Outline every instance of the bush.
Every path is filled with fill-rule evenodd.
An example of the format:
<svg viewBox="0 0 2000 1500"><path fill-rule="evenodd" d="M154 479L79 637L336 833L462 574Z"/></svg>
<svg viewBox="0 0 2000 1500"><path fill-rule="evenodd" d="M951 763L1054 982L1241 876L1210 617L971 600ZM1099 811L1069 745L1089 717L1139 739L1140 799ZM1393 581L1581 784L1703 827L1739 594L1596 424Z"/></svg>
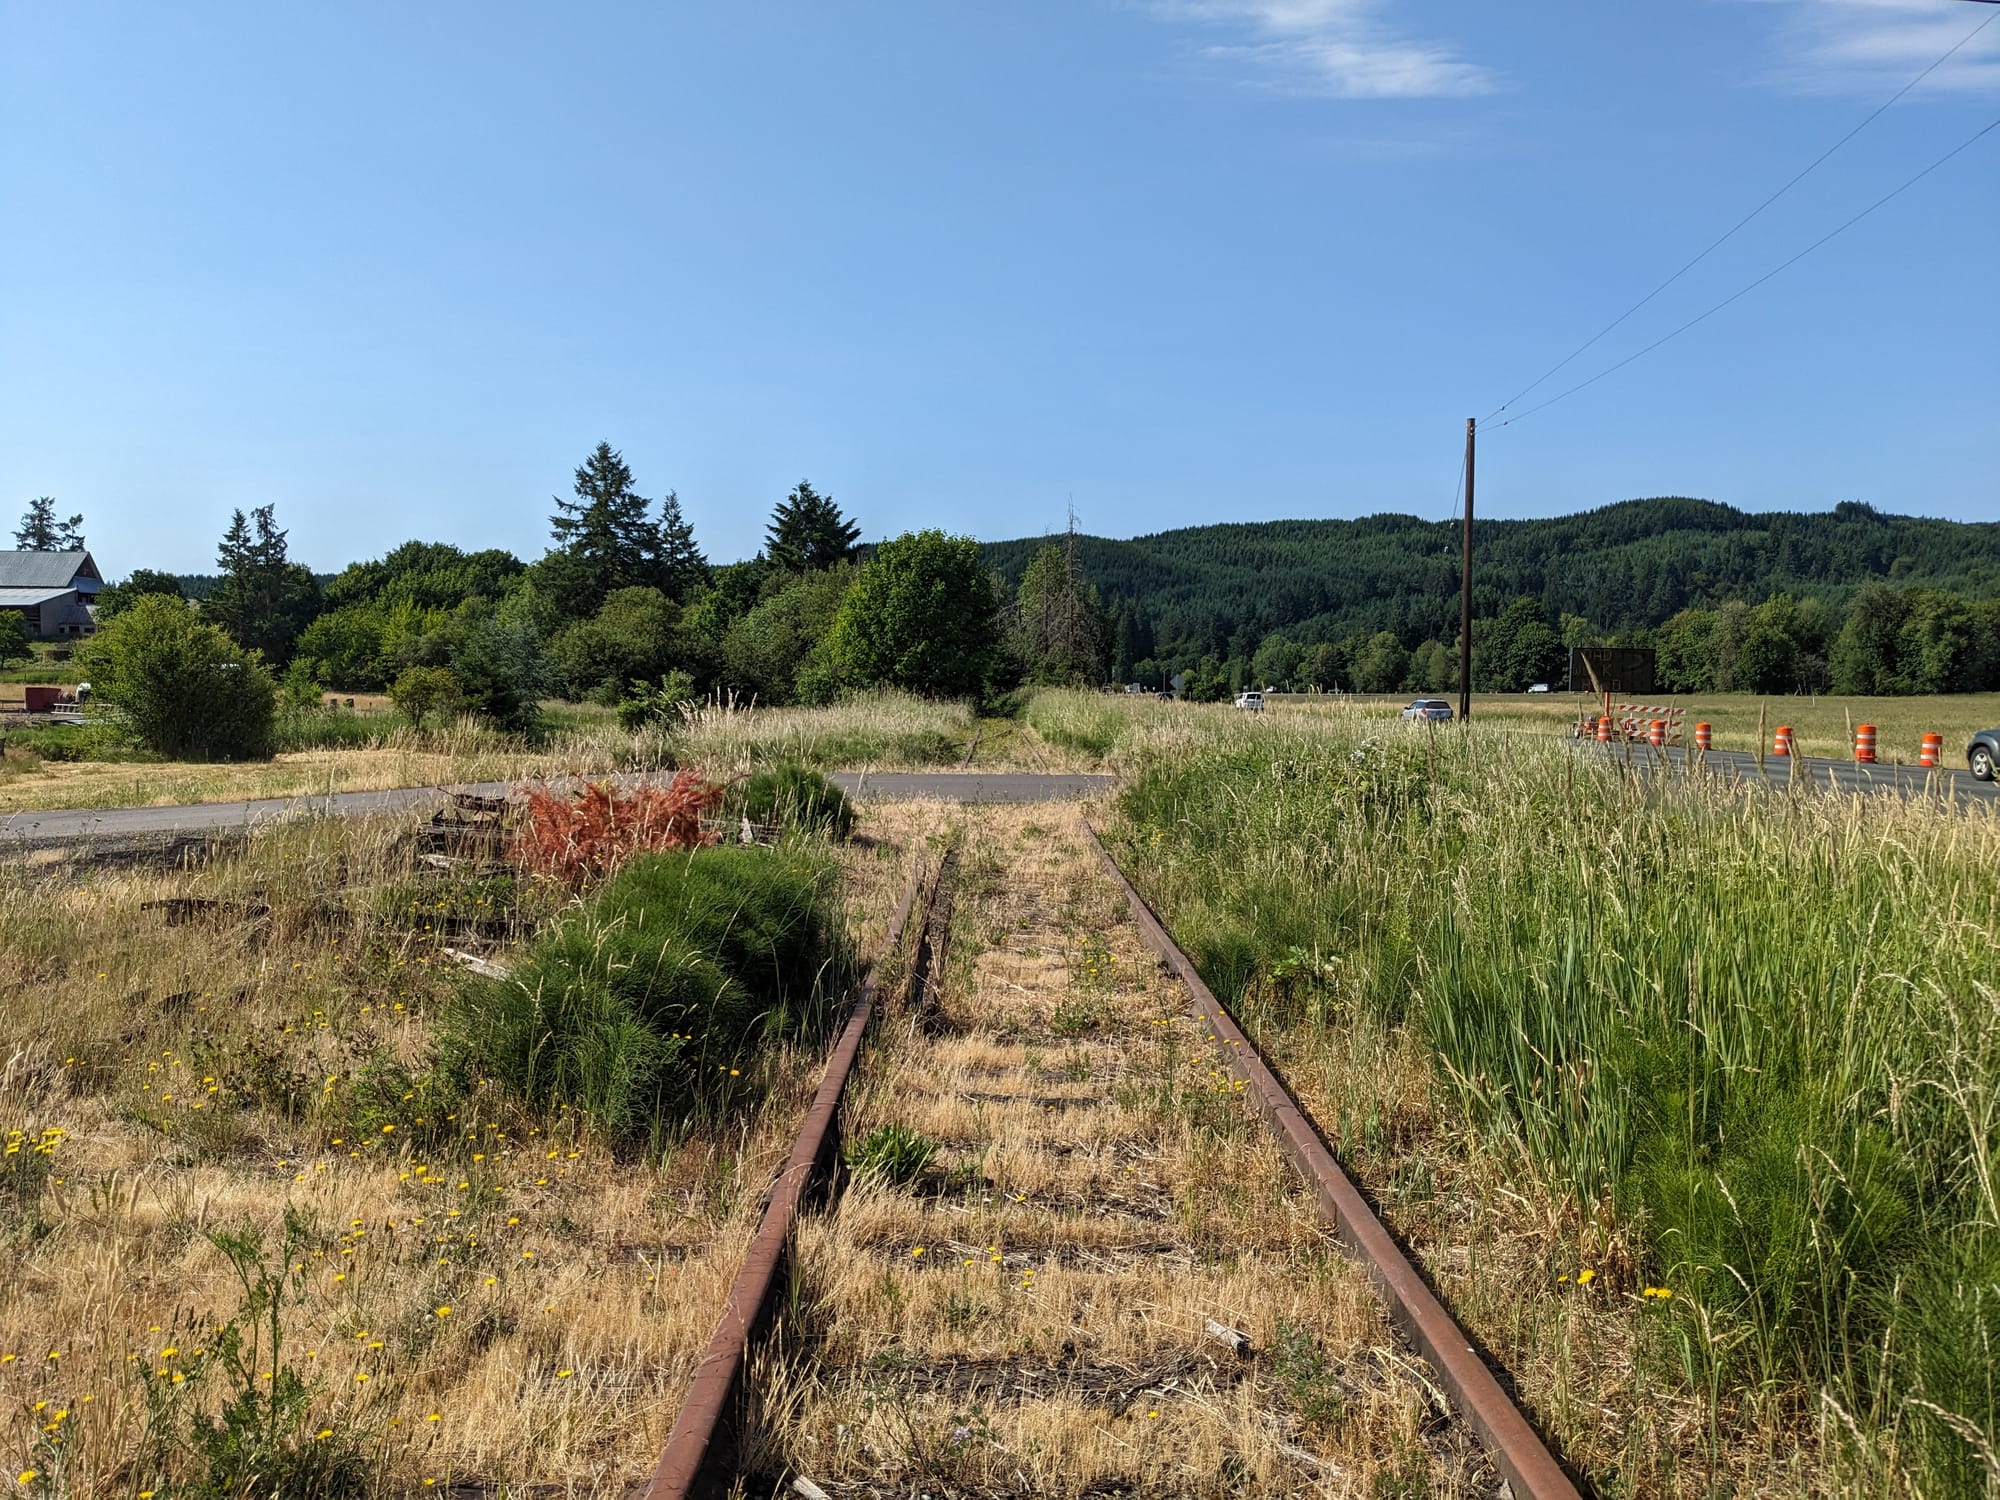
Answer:
<svg viewBox="0 0 2000 1500"><path fill-rule="evenodd" d="M654 722L678 720L687 706L700 700L694 680L686 671L672 670L663 675L656 686L643 679L634 682L628 695L617 704L617 716L620 727L628 731L636 731Z"/></svg>
<svg viewBox="0 0 2000 1500"><path fill-rule="evenodd" d="M0 610L0 665L32 659L33 653L29 638L21 614L13 610Z"/></svg>
<svg viewBox="0 0 2000 1500"><path fill-rule="evenodd" d="M464 688L458 676L447 666L412 666L403 671L389 690L391 701L418 728L426 716L435 714L448 719L459 711L465 700Z"/></svg>
<svg viewBox="0 0 2000 1500"><path fill-rule="evenodd" d="M739 1088L755 1049L814 1026L826 1010L827 976L839 956L831 868L764 849L718 848L636 858L583 909L535 944L523 965L505 979L467 979L445 1020L447 1064L462 1076L472 1072L539 1106L566 1105L585 1112L614 1140L637 1145L724 1101Z"/></svg>
<svg viewBox="0 0 2000 1500"><path fill-rule="evenodd" d="M809 829L842 840L850 835L856 815L847 795L822 773L791 762L754 773L734 790L724 805L732 818L747 818L754 823Z"/></svg>
<svg viewBox="0 0 2000 1500"><path fill-rule="evenodd" d="M106 625L79 655L91 678L96 702L120 714L132 734L149 748L174 758L246 759L267 757L272 751L276 688L258 653L244 650L219 629L202 622L190 606L178 599L158 594L142 596Z"/></svg>

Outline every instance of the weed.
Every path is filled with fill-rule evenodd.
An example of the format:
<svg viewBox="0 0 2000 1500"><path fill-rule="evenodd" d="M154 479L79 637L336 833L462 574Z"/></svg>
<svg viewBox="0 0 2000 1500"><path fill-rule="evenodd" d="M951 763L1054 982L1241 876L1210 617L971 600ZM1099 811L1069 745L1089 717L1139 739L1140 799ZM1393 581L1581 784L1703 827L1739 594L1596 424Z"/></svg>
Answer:
<svg viewBox="0 0 2000 1500"><path fill-rule="evenodd" d="M861 1140L850 1144L845 1154L848 1167L858 1176L871 1177L900 1186L906 1186L918 1180L928 1168L937 1151L937 1144L922 1134L898 1125L884 1125L876 1128Z"/></svg>
<svg viewBox="0 0 2000 1500"><path fill-rule="evenodd" d="M243 1294L238 1311L185 1353L174 1343L133 1368L145 1394L146 1427L137 1468L157 1476L148 1486L197 1500L237 1500L252 1494L331 1500L367 1494L366 1466L352 1434L338 1426L313 1423L315 1391L286 1356L285 1311L305 1303L307 1253L318 1237L309 1217L288 1208L279 1245L268 1254L262 1235L252 1228L210 1232L209 1241L227 1260ZM219 1385L219 1408L212 1412L195 1394ZM202 1336L190 1325L187 1338Z"/></svg>
<svg viewBox="0 0 2000 1500"><path fill-rule="evenodd" d="M1324 1350L1308 1327L1286 1320L1280 1320L1269 1351L1269 1369L1281 1393L1306 1424L1320 1426L1337 1424L1346 1413L1345 1391L1331 1369Z"/></svg>

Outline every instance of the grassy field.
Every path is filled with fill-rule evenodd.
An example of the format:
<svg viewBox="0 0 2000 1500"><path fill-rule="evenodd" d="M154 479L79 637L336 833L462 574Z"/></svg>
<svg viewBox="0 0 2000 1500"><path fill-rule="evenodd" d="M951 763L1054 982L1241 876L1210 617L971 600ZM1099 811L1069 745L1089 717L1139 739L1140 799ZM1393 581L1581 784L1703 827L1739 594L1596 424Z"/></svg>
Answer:
<svg viewBox="0 0 2000 1500"><path fill-rule="evenodd" d="M1241 1009L1472 1330L1493 1349L1564 1450L1607 1494L1985 1494L2000 1430L1991 1354L2000 1315L2000 818L1884 799L1736 793L1682 781L1640 789L1546 744L1476 723L1471 735L1412 735L1355 705L1271 711L1255 722L1198 709L1176 730L1144 707L1117 743L1131 773L1118 832L1124 854L1216 989Z"/></svg>
<svg viewBox="0 0 2000 1500"><path fill-rule="evenodd" d="M1763 749L1770 751L1772 729L1788 724L1801 753L1816 757L1851 758L1853 725L1876 725L1878 759L1885 763L1917 764L1922 734L1932 731L1944 735L1946 764L1963 770L1965 746L1974 732L2000 726L2000 693L1910 697L1759 698L1751 695L1719 694L1705 697L1648 699L1661 705L1685 707L1687 725L1706 720L1713 726L1715 748L1748 751L1757 747L1761 721ZM1474 695L1474 722L1536 728L1559 734L1582 713L1596 711L1601 700L1574 694L1530 695ZM1408 697L1361 700L1372 708L1401 709ZM1310 698L1292 697L1282 700L1287 706L1310 705ZM1457 707L1456 693L1438 695Z"/></svg>
<svg viewBox="0 0 2000 1500"><path fill-rule="evenodd" d="M648 1151L626 1151L574 1111L478 1080L460 1094L437 1066L466 984L448 943L507 958L526 921L572 920L569 893L498 875L444 875L419 861L408 828L389 822L307 824L271 832L197 870L0 868L0 1036L7 1138L0 1192L0 1435L16 1494L53 1497L164 1495L223 1500L248 1453L287 1497L529 1492L616 1496L649 1471L816 1075L817 1046L766 1046L716 1086L721 1103ZM871 823L872 842L842 847L847 928L856 944L878 939L931 808L896 808ZM214 901L177 925L148 902Z"/></svg>
<svg viewBox="0 0 2000 1500"><path fill-rule="evenodd" d="M32 752L29 736L16 733L0 762L0 814L38 809L159 805L294 796L470 782L584 776L694 764L726 779L781 760L820 767L895 770L954 765L964 757L977 723L969 706L887 693L856 698L829 710L767 709L726 703L695 706L682 721L633 733L620 728L612 711L588 705L545 704L543 730L532 737L505 734L468 721L444 730L417 730L376 704L362 703L359 713L328 711L293 729L293 738L309 747L281 752L269 761L198 764L122 756L116 759L49 759Z"/></svg>

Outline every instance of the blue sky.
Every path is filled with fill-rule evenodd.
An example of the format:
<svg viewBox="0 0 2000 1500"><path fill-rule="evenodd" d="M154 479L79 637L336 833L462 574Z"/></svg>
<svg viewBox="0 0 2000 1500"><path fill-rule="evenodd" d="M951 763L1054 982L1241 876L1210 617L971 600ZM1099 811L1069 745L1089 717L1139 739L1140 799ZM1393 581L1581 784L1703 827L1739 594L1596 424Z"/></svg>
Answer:
<svg viewBox="0 0 2000 1500"><path fill-rule="evenodd" d="M42 492L81 512L104 567L207 568L231 507L275 503L300 558L326 570L415 536L540 554L551 496L600 437L622 449L648 495L675 488L714 558L754 552L769 507L805 475L877 536L931 524L992 539L1058 528L1072 500L1086 530L1117 536L1221 520L1449 511L1463 430L1596 331L2000 7L1949 0L1521 0L1508 6L1397 0L1024 0L982 5L53 5L0 3L0 520ZM1481 514L1544 515L1660 492L1707 496L1748 508L1823 508L1853 497L1896 511L1990 520L2000 497L2000 130L1878 213L1674 344L1481 444ZM1760 275L2000 115L2000 21L1764 215L1537 395L1595 372Z"/></svg>

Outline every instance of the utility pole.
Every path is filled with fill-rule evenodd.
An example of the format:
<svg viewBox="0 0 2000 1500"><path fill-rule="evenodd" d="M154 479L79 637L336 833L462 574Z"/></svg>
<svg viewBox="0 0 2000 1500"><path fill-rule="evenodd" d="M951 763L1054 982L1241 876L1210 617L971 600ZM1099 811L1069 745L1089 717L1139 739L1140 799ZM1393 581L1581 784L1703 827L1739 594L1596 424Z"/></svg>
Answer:
<svg viewBox="0 0 2000 1500"><path fill-rule="evenodd" d="M1465 501L1462 537L1462 581L1460 659L1459 663L1460 691L1459 717L1462 722L1470 718L1472 637L1472 533L1473 519L1476 419L1468 417L1466 426L1465 473L1464 489Z"/></svg>

